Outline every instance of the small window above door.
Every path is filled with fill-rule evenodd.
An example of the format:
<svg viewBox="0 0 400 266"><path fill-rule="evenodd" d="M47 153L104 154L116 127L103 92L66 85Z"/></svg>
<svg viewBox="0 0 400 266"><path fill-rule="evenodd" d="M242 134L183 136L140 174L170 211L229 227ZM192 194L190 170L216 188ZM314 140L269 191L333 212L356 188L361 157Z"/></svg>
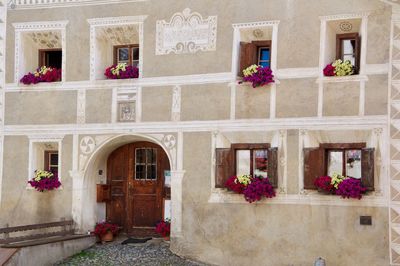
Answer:
<svg viewBox="0 0 400 266"><path fill-rule="evenodd" d="M131 65L137 67L139 63L139 46L135 44L131 44L133 45L124 45L114 46L114 64L125 63L128 65Z"/></svg>
<svg viewBox="0 0 400 266"><path fill-rule="evenodd" d="M46 66L55 68L60 69L62 68L62 50L60 49L40 49L39 52L39 63L38 67Z"/></svg>

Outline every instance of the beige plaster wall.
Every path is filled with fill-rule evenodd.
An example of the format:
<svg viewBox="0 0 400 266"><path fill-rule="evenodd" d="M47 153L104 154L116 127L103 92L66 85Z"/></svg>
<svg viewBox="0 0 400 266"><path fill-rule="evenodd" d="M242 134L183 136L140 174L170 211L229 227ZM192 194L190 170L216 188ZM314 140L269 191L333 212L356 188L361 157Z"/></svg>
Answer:
<svg viewBox="0 0 400 266"><path fill-rule="evenodd" d="M61 178L62 188L55 191L45 192L41 192L31 189L27 189L28 173L29 141L27 137L23 136L6 136L4 140L4 164L2 184L2 199L0 209L0 225L7 223L11 226L56 221L63 217L67 219L71 219L72 189L72 180L69 175L69 170L72 169L72 136L64 136L62 143L62 161Z"/></svg>
<svg viewBox="0 0 400 266"><path fill-rule="evenodd" d="M217 265L312 265L316 258L320 256L326 259L328 265L388 265L388 215L387 208L331 206L253 204L245 203L208 203L210 192L210 153L211 138L210 133L184 133L184 168L186 172L183 181L183 238L177 238L177 242L172 242L172 250L183 255ZM358 219L362 215L372 215L373 226L361 226ZM288 132L288 142L291 146L295 146L297 142L297 131ZM193 158L193 150L197 152ZM289 177L290 182L294 181Z"/></svg>
<svg viewBox="0 0 400 266"><path fill-rule="evenodd" d="M182 86L181 95L181 120L216 120L229 119L230 115L230 87L226 84L215 84L211 85L202 85Z"/></svg>
<svg viewBox="0 0 400 266"><path fill-rule="evenodd" d="M171 121L172 95L172 87L147 87L142 89L142 97L143 101L142 108L142 121L146 122L155 121Z"/></svg>
<svg viewBox="0 0 400 266"><path fill-rule="evenodd" d="M360 89L359 82L346 82L341 83L331 83L325 84L324 89L323 112L323 116L354 116L358 115L359 111L359 105Z"/></svg>
<svg viewBox="0 0 400 266"><path fill-rule="evenodd" d="M258 88L252 88L252 86L248 84L244 84L236 87L236 92L235 115L236 119L253 119L257 118L261 119L265 119L269 118L270 114L270 86Z"/></svg>
<svg viewBox="0 0 400 266"><path fill-rule="evenodd" d="M367 83L366 81L365 94L365 115L382 115L387 114L388 110L387 111L388 97L388 80L386 75L378 75L374 76L370 75Z"/></svg>
<svg viewBox="0 0 400 266"><path fill-rule="evenodd" d="M318 102L318 86L315 81L315 79L290 79L288 80L281 80L277 86L276 93L276 115L278 118L297 117L306 117L317 116Z"/></svg>
<svg viewBox="0 0 400 266"><path fill-rule="evenodd" d="M5 97L5 124L11 125L22 124L63 124L76 123L77 98L76 91L56 91L48 89L52 91L35 92L37 91L29 92L23 92L7 93Z"/></svg>
<svg viewBox="0 0 400 266"><path fill-rule="evenodd" d="M111 117L112 95L112 89L100 89L98 90L87 90L86 95L86 123L111 123Z"/></svg>
<svg viewBox="0 0 400 266"><path fill-rule="evenodd" d="M7 43L7 82L12 82L14 69L14 31L12 23L16 22L58 20L69 20L66 33L67 48L66 52L67 64L66 77L68 81L85 80L89 79L89 26L85 19L92 18L143 15L149 15L144 24L144 69L143 76L146 77L227 72L231 71L231 63L233 36L232 24L236 23L275 20L280 20L278 36L278 68L309 67L318 67L320 22L319 16L359 12L372 11L368 22L368 52L373 51L374 55L368 55L368 63L385 63L388 59L390 8L382 2L373 0L343 0L339 4L326 0L303 0L291 1L273 0L269 1L253 0L252 5L243 0L203 1L165 0L155 2L151 1L113 5L104 5L35 10L10 10L7 19L8 26ZM168 21L175 12L179 12L188 7L206 17L216 15L218 19L217 51L211 51L180 55L173 54L160 56L155 56L155 29L157 20L164 20Z"/></svg>

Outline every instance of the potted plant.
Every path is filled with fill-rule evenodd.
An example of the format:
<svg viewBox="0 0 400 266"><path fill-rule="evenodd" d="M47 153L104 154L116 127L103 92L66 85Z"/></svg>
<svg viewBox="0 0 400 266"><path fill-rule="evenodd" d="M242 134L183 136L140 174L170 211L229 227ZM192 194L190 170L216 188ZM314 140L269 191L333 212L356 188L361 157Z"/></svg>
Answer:
<svg viewBox="0 0 400 266"><path fill-rule="evenodd" d="M272 198L276 196L275 190L269 181L268 177L255 177L248 175L242 175L240 176L233 176L228 179L225 184L225 187L234 192L238 194L243 194L246 201L250 203L257 201L259 201L264 197L268 198Z"/></svg>
<svg viewBox="0 0 400 266"><path fill-rule="evenodd" d="M26 85L35 84L42 82L56 82L61 80L61 69L54 68L52 67L43 66L39 68L33 73L30 72L22 77L20 81L22 83Z"/></svg>
<svg viewBox="0 0 400 266"><path fill-rule="evenodd" d="M314 184L317 187L318 191L319 192L325 194L333 194L335 191L335 189L332 183L332 178L329 176L322 176L315 179Z"/></svg>
<svg viewBox="0 0 400 266"><path fill-rule="evenodd" d="M54 174L48 171L40 170L36 170L35 173L35 177L28 181L29 184L38 191L42 192L47 191L53 190L58 188L62 185L58 178L57 174Z"/></svg>
<svg viewBox="0 0 400 266"><path fill-rule="evenodd" d="M317 188L319 192L326 194L333 194L341 196L343 198L350 198L361 199L363 194L368 190L362 184L360 179L350 177L346 177L336 173L331 176L333 177L326 176L318 177L314 183Z"/></svg>
<svg viewBox="0 0 400 266"><path fill-rule="evenodd" d="M113 65L109 67L106 69L104 74L107 78L108 79L123 79L138 78L139 76L139 69L136 67L129 65L126 64L128 63L118 63L120 64Z"/></svg>
<svg viewBox="0 0 400 266"><path fill-rule="evenodd" d="M274 76L271 69L268 67L263 67L259 65L254 64L243 70L243 78L241 83L244 82L250 82L252 83L252 87L254 88L267 85L274 82Z"/></svg>
<svg viewBox="0 0 400 266"><path fill-rule="evenodd" d="M341 61L343 60L339 59L331 63L326 66L323 71L325 77L326 76L344 76L353 75L355 72L355 68L351 63L349 60Z"/></svg>
<svg viewBox="0 0 400 266"><path fill-rule="evenodd" d="M170 238L170 226L171 228L170 220L168 219L163 220L165 221L159 221L161 222L157 223L155 230L156 233L162 236L165 240L169 240Z"/></svg>
<svg viewBox="0 0 400 266"><path fill-rule="evenodd" d="M110 223L105 221L99 223L97 223L93 232L94 236L95 235L99 238L102 243L107 242L113 241L114 237L114 234L115 236L119 229L119 228L117 224Z"/></svg>

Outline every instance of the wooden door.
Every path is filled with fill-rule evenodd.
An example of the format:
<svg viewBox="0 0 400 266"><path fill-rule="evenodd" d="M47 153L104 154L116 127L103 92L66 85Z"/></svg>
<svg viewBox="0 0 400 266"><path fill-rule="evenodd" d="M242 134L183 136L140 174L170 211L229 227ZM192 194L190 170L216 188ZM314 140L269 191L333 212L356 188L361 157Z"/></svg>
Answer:
<svg viewBox="0 0 400 266"><path fill-rule="evenodd" d="M118 223L124 227L124 231L129 233L139 229L154 228L155 224L163 218L164 173L165 171L170 169L168 158L163 149L158 145L148 142L138 142L126 145L118 149L111 154L108 161L108 181L111 186L111 202L107 204L107 220ZM119 178L122 174L124 178Z"/></svg>

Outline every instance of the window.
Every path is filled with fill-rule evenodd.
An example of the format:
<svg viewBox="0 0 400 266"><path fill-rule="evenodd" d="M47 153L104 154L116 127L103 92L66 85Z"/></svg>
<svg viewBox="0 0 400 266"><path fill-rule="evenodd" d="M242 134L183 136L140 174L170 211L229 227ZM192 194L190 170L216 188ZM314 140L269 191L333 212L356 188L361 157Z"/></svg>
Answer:
<svg viewBox="0 0 400 266"><path fill-rule="evenodd" d="M54 174L58 174L58 151L45 151L44 154L45 154L44 163L44 170L52 172Z"/></svg>
<svg viewBox="0 0 400 266"><path fill-rule="evenodd" d="M126 63L127 65L138 66L139 62L139 46L137 45L122 45L118 46L114 46L114 64L122 63Z"/></svg>
<svg viewBox="0 0 400 266"><path fill-rule="evenodd" d="M245 42L240 42L240 67L238 75L241 76L243 75L242 71L251 65L255 64L260 65L264 67L270 67L271 49L271 41L253 41L249 43Z"/></svg>
<svg viewBox="0 0 400 266"><path fill-rule="evenodd" d="M361 45L360 37L358 33L349 33L345 34L337 34L336 37L336 57L337 59L348 60L355 66L355 73L356 75L359 71L360 61L360 49Z"/></svg>
<svg viewBox="0 0 400 266"><path fill-rule="evenodd" d="M139 148L135 149L135 179L140 180L156 180L157 178L157 149L153 148Z"/></svg>
<svg viewBox="0 0 400 266"><path fill-rule="evenodd" d="M364 186L366 186L370 191L374 189L374 148L366 148L366 143L325 143L316 148L304 148L304 189L315 189L314 181L317 177L325 175L332 176L333 173L337 173L342 175L360 179Z"/></svg>
<svg viewBox="0 0 400 266"><path fill-rule="evenodd" d="M278 171L277 166L277 148L270 148L270 144L232 144L230 148L216 149L216 187L223 188L226 181L231 175L251 175L259 177L268 177L271 183L275 187L277 187L278 176L277 171Z"/></svg>
<svg viewBox="0 0 400 266"><path fill-rule="evenodd" d="M40 49L39 52L39 65L38 67L46 66L50 67L54 67L58 69L62 69L62 50L60 49Z"/></svg>

